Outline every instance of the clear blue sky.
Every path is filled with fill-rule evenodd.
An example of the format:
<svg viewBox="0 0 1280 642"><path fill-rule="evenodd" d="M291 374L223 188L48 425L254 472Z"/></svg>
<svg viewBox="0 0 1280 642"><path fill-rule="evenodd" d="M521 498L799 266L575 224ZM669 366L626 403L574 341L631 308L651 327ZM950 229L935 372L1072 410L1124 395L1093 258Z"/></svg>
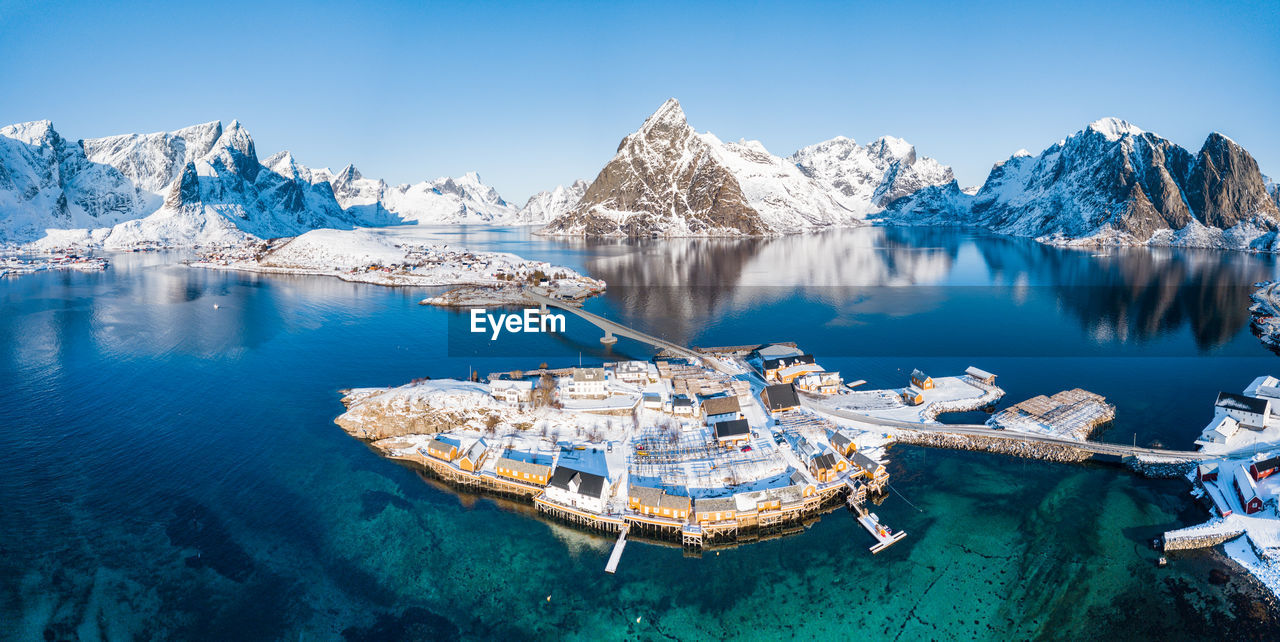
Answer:
<svg viewBox="0 0 1280 642"><path fill-rule="evenodd" d="M1280 1L1228 4L1168 1L1114 7L1109 3L1051 6L1038 3L712 4L625 4L387 3L377 10L352 1L280 7L267 2L207 2L188 5L0 1L0 123L49 118L69 138L164 130L216 119L240 119L254 136L261 157L288 148L306 165L339 167L353 161L366 175L406 182L475 170L513 203L557 184L595 176L622 138L669 96L679 97L694 127L726 139L755 138L779 155L842 134L863 142L887 133L908 139L923 153L953 166L962 184L980 184L992 164L1020 148L1037 151L1102 116L1116 115L1196 150L1210 130L1222 131L1252 151L1266 173L1280 174Z"/></svg>

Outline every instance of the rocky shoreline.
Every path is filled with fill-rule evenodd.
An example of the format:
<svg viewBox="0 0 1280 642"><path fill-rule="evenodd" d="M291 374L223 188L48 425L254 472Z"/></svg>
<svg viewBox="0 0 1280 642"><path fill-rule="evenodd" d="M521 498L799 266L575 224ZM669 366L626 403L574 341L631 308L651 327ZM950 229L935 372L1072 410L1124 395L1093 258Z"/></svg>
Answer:
<svg viewBox="0 0 1280 642"><path fill-rule="evenodd" d="M1060 445L945 433L927 432L908 429L899 429L897 433L897 442L907 444L946 449L978 451L1063 463L1078 463L1086 460L1094 455L1089 451Z"/></svg>

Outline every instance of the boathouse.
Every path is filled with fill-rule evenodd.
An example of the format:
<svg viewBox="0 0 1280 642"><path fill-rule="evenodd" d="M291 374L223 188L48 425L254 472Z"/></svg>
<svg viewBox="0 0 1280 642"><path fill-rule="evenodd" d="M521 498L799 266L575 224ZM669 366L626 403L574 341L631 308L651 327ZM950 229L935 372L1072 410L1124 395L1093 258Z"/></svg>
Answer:
<svg viewBox="0 0 1280 642"><path fill-rule="evenodd" d="M1246 514L1253 514L1259 512L1263 509L1263 502L1258 492L1255 480L1243 467L1235 468L1234 486L1241 505Z"/></svg>
<svg viewBox="0 0 1280 642"><path fill-rule="evenodd" d="M426 449L428 454L436 458L446 461L452 461L457 457L458 451L458 445L445 440L441 438L433 438L427 445Z"/></svg>
<svg viewBox="0 0 1280 642"><path fill-rule="evenodd" d="M727 446L731 447L748 442L750 438L750 427L746 419L736 419L735 420L723 421L713 424L713 429L715 440L718 445Z"/></svg>
<svg viewBox="0 0 1280 642"><path fill-rule="evenodd" d="M776 384L765 387L761 394L761 400L767 410L771 413L778 413L797 408L800 404L798 396L793 386L789 384Z"/></svg>
<svg viewBox="0 0 1280 642"><path fill-rule="evenodd" d="M910 384L922 390L928 390L934 388L934 383L931 377L919 369L914 369L910 377Z"/></svg>
<svg viewBox="0 0 1280 642"><path fill-rule="evenodd" d="M487 443L482 439L478 439L458 458L458 466L463 470L469 472L475 472L480 470L487 453Z"/></svg>
<svg viewBox="0 0 1280 642"><path fill-rule="evenodd" d="M668 517L679 520L687 520L691 512L691 502L690 498L686 496L676 495L664 492L660 498L659 511L658 515L662 517Z"/></svg>
<svg viewBox="0 0 1280 642"><path fill-rule="evenodd" d="M495 472L501 477L536 485L543 486L547 484L551 471L550 466L508 458L504 456L498 459L495 466Z"/></svg>
<svg viewBox="0 0 1280 642"><path fill-rule="evenodd" d="M698 498L693 501L695 520L701 524L734 521L737 516L737 508L735 500L731 497L718 497L714 498Z"/></svg>
<svg viewBox="0 0 1280 642"><path fill-rule="evenodd" d="M864 454L859 452L854 452L851 459L854 465L869 479L876 482L882 482L888 479L888 473L886 468L882 464L871 459Z"/></svg>
<svg viewBox="0 0 1280 642"><path fill-rule="evenodd" d="M1280 466L1280 455L1263 455L1255 455L1254 460L1249 467L1249 471L1250 475L1254 480L1259 481L1268 477L1275 473Z"/></svg>
<svg viewBox="0 0 1280 642"><path fill-rule="evenodd" d="M634 511L646 516L662 517L681 520L687 519L691 509L690 499L686 496L674 495L668 493L663 489L637 485L632 484L629 488L628 496L630 508Z"/></svg>
<svg viewBox="0 0 1280 642"><path fill-rule="evenodd" d="M544 492L546 498L560 504L597 513L604 513L606 506L606 491L608 484L605 477L589 472L577 470L567 466L560 466L555 469Z"/></svg>
<svg viewBox="0 0 1280 642"><path fill-rule="evenodd" d="M968 366L965 371L966 375L981 383L989 385L995 385L996 375L993 374L973 366Z"/></svg>

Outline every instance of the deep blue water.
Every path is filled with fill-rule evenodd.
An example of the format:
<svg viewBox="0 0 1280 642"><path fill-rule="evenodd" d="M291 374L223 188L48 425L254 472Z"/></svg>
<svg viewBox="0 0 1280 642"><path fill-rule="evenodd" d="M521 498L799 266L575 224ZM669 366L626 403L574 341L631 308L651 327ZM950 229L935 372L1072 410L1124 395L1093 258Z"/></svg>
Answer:
<svg viewBox="0 0 1280 642"><path fill-rule="evenodd" d="M691 558L672 548L632 543L616 577L602 573L610 541L539 520L517 504L455 493L375 454L335 426L340 388L400 384L419 376L441 377L607 357L594 329L571 318L568 337L528 336L494 345L461 332L462 315L416 304L428 291L353 284L330 278L265 276L187 269L170 254L126 254L103 273L42 273L0 282L0 632L12 639L366 637L740 638L825 637L869 632L902 639L1115 636L1168 639L1253 636L1275 624L1235 579L1227 588L1208 584L1213 555L1183 555L1161 570L1144 543L1167 528L1204 519L1179 482L1143 480L1113 467L1055 465L990 455L898 447L892 451L895 492L876 512L911 537L876 557L847 513L834 512L800 535ZM1010 401L1078 386L1104 394L1118 406L1118 420L1101 438L1186 448L1209 418L1217 390L1238 390L1277 363L1248 331L1248 285L1277 271L1271 256L1140 249L1092 254L964 233L867 229L764 241L573 242L530 237L527 230L439 230L441 240L566 264L610 282L609 292L586 307L684 343L717 346L792 339L849 378L897 387L915 366L944 375L974 364L998 374ZM647 348L622 339L612 353L647 357Z"/></svg>

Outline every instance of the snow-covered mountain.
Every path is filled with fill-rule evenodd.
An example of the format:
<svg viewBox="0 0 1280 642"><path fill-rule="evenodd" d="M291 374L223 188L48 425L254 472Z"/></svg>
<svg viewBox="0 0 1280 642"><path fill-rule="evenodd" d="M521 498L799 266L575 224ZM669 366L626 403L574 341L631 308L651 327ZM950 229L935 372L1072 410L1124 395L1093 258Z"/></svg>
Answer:
<svg viewBox="0 0 1280 642"><path fill-rule="evenodd" d="M1280 207L1280 182L1275 182L1268 178L1266 181L1267 192L1271 195L1273 201L1276 203L1277 207Z"/></svg>
<svg viewBox="0 0 1280 642"><path fill-rule="evenodd" d="M770 154L758 141L724 142L709 133L699 134L689 124L677 100L669 99L634 132L622 140L614 157L590 185L575 207L550 222L544 234L603 236L759 236L795 232L855 221L857 215L836 201L827 190L788 161Z"/></svg>
<svg viewBox="0 0 1280 642"><path fill-rule="evenodd" d="M514 217L517 210L503 199L494 188L484 184L477 173L469 172L458 178L447 177L411 184L390 185L383 180L366 178L354 167L349 165L335 174L326 169L314 170L312 180L317 183L329 183L338 202L345 209L362 213L373 220L386 222L369 224L407 223L434 224L485 223L503 222Z"/></svg>
<svg viewBox="0 0 1280 642"><path fill-rule="evenodd" d="M577 180L568 187L558 186L552 190L540 192L530 197L526 203L509 221L515 224L545 224L571 210L585 194L588 184L585 180Z"/></svg>
<svg viewBox="0 0 1280 642"><path fill-rule="evenodd" d="M0 243L31 240L44 235L46 229L85 228L108 228L120 222L145 215L160 200L144 198L125 175L111 166L91 161L86 155L84 146L61 138L49 121L37 121L0 128Z"/></svg>
<svg viewBox="0 0 1280 642"><path fill-rule="evenodd" d="M235 120L227 127L216 121L169 132L114 136L71 143L60 137L47 120L0 128L0 242L37 242L44 245L101 244L111 248L142 243L181 245L233 242L252 236L262 238L292 236L317 228L350 229L354 226L421 223L500 222L513 217L516 211L474 173L410 185L389 186L381 180L365 179L351 166L338 173L311 169L297 162L289 152L278 153L260 162L251 135Z"/></svg>
<svg viewBox="0 0 1280 642"><path fill-rule="evenodd" d="M905 224L960 224L981 226L1003 234L1032 237L1058 244L1091 245L1132 245L1137 244L1274 249L1280 215L1253 158L1243 148L1219 133L1210 134L1197 154L1121 120L1106 117L1033 156L1023 150L994 166L982 188L971 198L951 186L927 189L889 204L886 219Z"/></svg>
<svg viewBox="0 0 1280 642"><path fill-rule="evenodd" d="M954 180L951 168L929 157L918 157L914 146L899 138L884 136L862 147L850 138L839 137L800 149L787 159L807 175L826 187L841 205L862 217L882 211L890 202L911 195L929 186L944 186Z"/></svg>

